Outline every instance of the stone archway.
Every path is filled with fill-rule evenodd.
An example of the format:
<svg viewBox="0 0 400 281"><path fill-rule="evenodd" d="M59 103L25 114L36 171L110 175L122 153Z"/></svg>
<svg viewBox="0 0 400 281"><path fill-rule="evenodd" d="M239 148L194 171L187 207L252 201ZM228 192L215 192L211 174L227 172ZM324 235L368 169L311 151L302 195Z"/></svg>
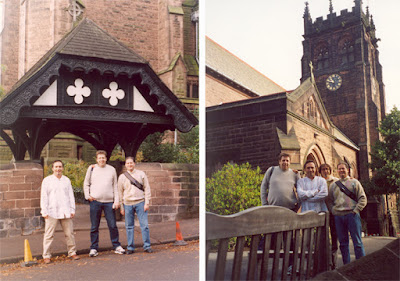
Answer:
<svg viewBox="0 0 400 281"><path fill-rule="evenodd" d="M311 144L305 155L304 163L309 160L312 160L316 165L316 170L318 171L319 166L324 163L326 163L325 157L324 154L318 144L312 143L314 144Z"/></svg>

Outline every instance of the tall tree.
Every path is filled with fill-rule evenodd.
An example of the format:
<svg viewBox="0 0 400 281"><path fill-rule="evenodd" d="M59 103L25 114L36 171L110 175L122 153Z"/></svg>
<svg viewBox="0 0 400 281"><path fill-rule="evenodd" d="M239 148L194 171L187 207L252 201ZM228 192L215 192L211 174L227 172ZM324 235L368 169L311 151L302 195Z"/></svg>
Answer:
<svg viewBox="0 0 400 281"><path fill-rule="evenodd" d="M370 194L386 194L398 192L400 185L400 112L395 106L390 113L382 120L379 129L383 139L376 142L372 148L371 157L371 168L374 173L372 179L372 181L376 187L371 187Z"/></svg>

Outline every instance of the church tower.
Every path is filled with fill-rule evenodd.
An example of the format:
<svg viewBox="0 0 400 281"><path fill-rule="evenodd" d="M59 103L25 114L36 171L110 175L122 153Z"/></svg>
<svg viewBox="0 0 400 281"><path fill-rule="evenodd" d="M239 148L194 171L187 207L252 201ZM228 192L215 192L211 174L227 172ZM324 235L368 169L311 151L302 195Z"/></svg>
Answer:
<svg viewBox="0 0 400 281"><path fill-rule="evenodd" d="M332 0L329 0L329 13L326 20L319 16L313 23L311 18L310 9L307 2L304 13L304 33L301 83L311 76L310 67L312 61L314 77L326 108L334 124L360 147L359 158L359 171L360 179L367 179L371 175L367 165L370 159L371 146L379 139L378 125L385 115L385 94L382 76L382 67L379 62L378 39L375 34L375 24L367 6L365 14L362 8L362 0L354 0L355 4L351 11L342 10L339 15L333 12Z"/></svg>

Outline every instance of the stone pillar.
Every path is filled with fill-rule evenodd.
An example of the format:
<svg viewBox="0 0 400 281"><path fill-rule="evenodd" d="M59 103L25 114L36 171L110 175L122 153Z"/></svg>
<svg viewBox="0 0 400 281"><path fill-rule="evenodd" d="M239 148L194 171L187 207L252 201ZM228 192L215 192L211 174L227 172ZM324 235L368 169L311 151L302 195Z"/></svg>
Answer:
<svg viewBox="0 0 400 281"><path fill-rule="evenodd" d="M22 235L30 235L34 230L39 229L44 225L41 219L40 210L40 193L41 183L43 179L43 168L39 163L25 162L20 162L3 166L0 170L0 238Z"/></svg>

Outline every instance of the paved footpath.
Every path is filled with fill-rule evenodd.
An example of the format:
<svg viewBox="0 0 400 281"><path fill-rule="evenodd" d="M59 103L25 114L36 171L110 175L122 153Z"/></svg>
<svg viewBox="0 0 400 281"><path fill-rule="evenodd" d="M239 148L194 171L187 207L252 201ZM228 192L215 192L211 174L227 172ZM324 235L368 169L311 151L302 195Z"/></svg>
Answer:
<svg viewBox="0 0 400 281"><path fill-rule="evenodd" d="M32 255L38 259L42 259L43 241L43 230L39 230L28 236L19 236L8 238L0 238L0 264L18 262L24 259L24 240L28 239ZM78 255L89 253L90 241L90 230L89 205L77 204L76 216L73 220L74 224L75 237ZM176 242L176 221L168 222L149 224L151 242L153 245ZM179 223L182 235L184 240L191 240L199 238L199 218L193 219L180 220ZM58 225L56 231L51 251L54 256L68 253L63 232L60 225ZM99 251L111 250L112 248L107 225L105 218L103 217L100 224ZM117 224L119 230L120 242L126 249L127 241L124 221L118 221ZM143 245L140 228L137 221L135 224L135 244L137 248Z"/></svg>
<svg viewBox="0 0 400 281"><path fill-rule="evenodd" d="M398 238L392 237L387 237L381 236L383 237L373 236L370 236L362 238L362 242L363 242L366 255L370 254L383 248L388 244L393 241L397 239ZM351 261L355 261L354 247L351 238L349 238L349 247L351 259ZM342 257L339 248L338 252L337 265L337 267L339 267L343 266Z"/></svg>

